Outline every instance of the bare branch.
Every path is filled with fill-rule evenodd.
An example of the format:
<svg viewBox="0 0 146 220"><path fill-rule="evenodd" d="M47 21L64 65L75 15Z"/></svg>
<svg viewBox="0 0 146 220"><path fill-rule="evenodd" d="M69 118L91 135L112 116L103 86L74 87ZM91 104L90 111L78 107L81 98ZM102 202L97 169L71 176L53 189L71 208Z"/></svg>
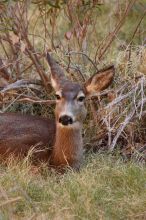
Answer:
<svg viewBox="0 0 146 220"><path fill-rule="evenodd" d="M10 90L24 88L29 87L27 86L31 84L38 85L42 85L40 81L38 80L29 80L21 79L23 80L19 80L11 84L10 84L0 91L1 94L6 92Z"/></svg>

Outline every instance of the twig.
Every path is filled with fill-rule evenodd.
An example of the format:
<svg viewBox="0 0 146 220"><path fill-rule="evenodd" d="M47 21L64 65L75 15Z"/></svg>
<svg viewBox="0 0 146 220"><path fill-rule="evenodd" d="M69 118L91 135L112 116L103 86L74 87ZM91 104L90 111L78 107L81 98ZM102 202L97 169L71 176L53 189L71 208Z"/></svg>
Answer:
<svg viewBox="0 0 146 220"><path fill-rule="evenodd" d="M6 201L10 200L9 199L8 196L6 192L0 184L0 191L2 195L2 196L5 200ZM7 208L8 210L8 215L11 220L12 218L12 209L10 204L9 203ZM0 207L1 207L1 206L0 205Z"/></svg>
<svg viewBox="0 0 146 220"><path fill-rule="evenodd" d="M28 85L32 84L37 85L41 85L41 82L38 80L29 80L21 79L23 80L18 80L15 82L11 84L10 84L0 91L1 94L6 92L10 90L24 88L28 87Z"/></svg>
<svg viewBox="0 0 146 220"><path fill-rule="evenodd" d="M16 101L21 102L27 102L39 104L44 104L49 105L54 104L57 102L54 100L37 100L29 98L20 98Z"/></svg>
<svg viewBox="0 0 146 220"><path fill-rule="evenodd" d="M96 65L92 60L86 53L73 51L68 51L70 52L66 53L66 56L74 54L80 54L86 57L92 64L96 70L97 72L98 70L98 69Z"/></svg>
<svg viewBox="0 0 146 220"><path fill-rule="evenodd" d="M6 206L19 201L22 200L22 197L15 197L17 198L13 198L8 200L1 203L0 202L0 207Z"/></svg>

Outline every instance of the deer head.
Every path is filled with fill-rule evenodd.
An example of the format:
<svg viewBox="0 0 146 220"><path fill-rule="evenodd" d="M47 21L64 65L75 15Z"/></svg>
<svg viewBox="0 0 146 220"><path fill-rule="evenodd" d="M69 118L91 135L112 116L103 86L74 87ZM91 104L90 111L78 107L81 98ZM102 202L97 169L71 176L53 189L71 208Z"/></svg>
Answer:
<svg viewBox="0 0 146 220"><path fill-rule="evenodd" d="M105 89L110 85L113 80L114 74L114 66L111 66L103 70L101 70L89 78L84 84L80 85L79 83L73 82L69 80L65 77L64 71L62 69L51 56L47 52L47 60L49 64L51 71L51 80L52 86L54 89L56 93L56 99L57 99L55 112L57 125L62 126L68 128L79 128L82 124L82 123L86 116L87 111L85 105L85 101L86 97L91 96Z"/></svg>

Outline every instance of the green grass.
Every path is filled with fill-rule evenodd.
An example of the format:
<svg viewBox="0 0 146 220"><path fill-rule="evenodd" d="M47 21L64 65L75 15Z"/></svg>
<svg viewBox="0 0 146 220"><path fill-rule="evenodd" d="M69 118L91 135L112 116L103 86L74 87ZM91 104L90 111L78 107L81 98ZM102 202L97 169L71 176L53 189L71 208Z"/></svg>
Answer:
<svg viewBox="0 0 146 220"><path fill-rule="evenodd" d="M80 172L76 173L72 171L68 171L65 175L61 176L54 173L48 172L44 166L40 172L36 174L32 174L30 165L22 162L17 164L13 162L7 168L1 166L0 177L0 219L70 219L92 219L90 220L99 219L146 219L146 167L132 162L124 163L121 158L108 155L95 154L87 157ZM18 197L22 197L17 201L11 202L10 200Z"/></svg>

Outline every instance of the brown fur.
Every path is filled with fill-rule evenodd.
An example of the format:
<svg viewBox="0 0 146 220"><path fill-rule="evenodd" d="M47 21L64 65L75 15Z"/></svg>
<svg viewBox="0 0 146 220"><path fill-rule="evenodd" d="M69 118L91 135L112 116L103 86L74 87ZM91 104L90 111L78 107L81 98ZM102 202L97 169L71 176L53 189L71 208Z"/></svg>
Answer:
<svg viewBox="0 0 146 220"><path fill-rule="evenodd" d="M56 167L60 166L58 167L70 166L75 169L79 169L80 164L81 162L83 151L83 146L82 139L81 128L68 128L64 129L64 128L58 125L56 134L57 138L52 152L50 164L55 166Z"/></svg>
<svg viewBox="0 0 146 220"><path fill-rule="evenodd" d="M5 114L0 114L0 155L7 156L11 154L13 154L17 156L21 155L23 157L27 155L29 150L34 147L36 152L34 155L34 161L48 161L49 156L51 152L51 147L53 146L55 138L55 120L52 120L44 118L33 116L27 116L18 114L10 113L3 113Z"/></svg>

